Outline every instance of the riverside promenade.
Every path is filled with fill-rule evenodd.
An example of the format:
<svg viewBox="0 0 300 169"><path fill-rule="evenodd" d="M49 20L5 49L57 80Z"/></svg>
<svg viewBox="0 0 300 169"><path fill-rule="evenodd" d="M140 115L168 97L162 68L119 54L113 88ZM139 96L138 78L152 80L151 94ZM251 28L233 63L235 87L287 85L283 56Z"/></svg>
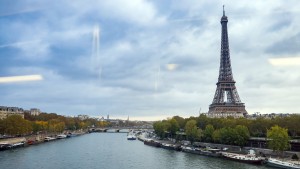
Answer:
<svg viewBox="0 0 300 169"><path fill-rule="evenodd" d="M13 144L22 142L26 142L26 138L24 137L18 137L16 138L12 138L0 139L0 144Z"/></svg>
<svg viewBox="0 0 300 169"><path fill-rule="evenodd" d="M11 145L19 143L25 143L22 145L26 146L34 144L38 144L43 143L45 142L45 138L47 137L51 137L56 139L56 136L60 134L61 133L43 133L41 134L37 134L20 137L8 138L4 138L0 139L0 145L4 145L7 144ZM82 135L88 133L85 131L75 131L77 132L72 132L72 135L75 136L75 135L77 136ZM67 131L66 131L62 133L71 133Z"/></svg>

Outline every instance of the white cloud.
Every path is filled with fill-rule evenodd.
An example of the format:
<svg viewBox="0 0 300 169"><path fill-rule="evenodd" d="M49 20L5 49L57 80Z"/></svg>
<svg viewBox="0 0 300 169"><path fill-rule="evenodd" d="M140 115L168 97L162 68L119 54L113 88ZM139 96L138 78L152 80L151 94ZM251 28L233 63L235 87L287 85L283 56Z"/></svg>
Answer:
<svg viewBox="0 0 300 169"><path fill-rule="evenodd" d="M274 66L299 66L300 64L300 57L286 57L284 58L270 58L269 60L270 64L272 64Z"/></svg>
<svg viewBox="0 0 300 169"><path fill-rule="evenodd" d="M14 76L4 77L0 77L0 83L12 83L17 82L32 81L42 80L44 78L40 75L25 75L23 76Z"/></svg>

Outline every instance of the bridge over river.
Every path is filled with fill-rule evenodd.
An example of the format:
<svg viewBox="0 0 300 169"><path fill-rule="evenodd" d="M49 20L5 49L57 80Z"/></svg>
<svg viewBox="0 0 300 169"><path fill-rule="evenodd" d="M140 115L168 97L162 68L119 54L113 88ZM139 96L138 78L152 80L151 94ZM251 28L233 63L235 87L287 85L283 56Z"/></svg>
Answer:
<svg viewBox="0 0 300 169"><path fill-rule="evenodd" d="M139 131L146 131L144 130L150 131L154 131L153 128L137 127L108 127L106 128L91 128L90 127L89 132L103 132L118 133L127 133L132 130Z"/></svg>

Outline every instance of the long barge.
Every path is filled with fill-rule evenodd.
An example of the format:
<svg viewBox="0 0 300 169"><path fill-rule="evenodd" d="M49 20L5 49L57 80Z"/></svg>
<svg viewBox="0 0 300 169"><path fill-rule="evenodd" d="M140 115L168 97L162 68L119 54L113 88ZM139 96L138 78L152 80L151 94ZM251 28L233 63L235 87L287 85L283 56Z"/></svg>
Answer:
<svg viewBox="0 0 300 169"><path fill-rule="evenodd" d="M208 156L217 157L221 157L222 155L221 150L219 149L203 148L197 148L185 146L182 146L182 151L184 152L200 155Z"/></svg>

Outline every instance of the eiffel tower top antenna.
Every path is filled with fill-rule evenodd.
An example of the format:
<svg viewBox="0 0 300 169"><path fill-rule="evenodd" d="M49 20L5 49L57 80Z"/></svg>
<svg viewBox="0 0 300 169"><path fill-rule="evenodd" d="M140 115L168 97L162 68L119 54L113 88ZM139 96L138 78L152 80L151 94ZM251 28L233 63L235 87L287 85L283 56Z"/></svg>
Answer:
<svg viewBox="0 0 300 169"><path fill-rule="evenodd" d="M224 9L225 5L223 5L223 16L225 16L225 10Z"/></svg>

